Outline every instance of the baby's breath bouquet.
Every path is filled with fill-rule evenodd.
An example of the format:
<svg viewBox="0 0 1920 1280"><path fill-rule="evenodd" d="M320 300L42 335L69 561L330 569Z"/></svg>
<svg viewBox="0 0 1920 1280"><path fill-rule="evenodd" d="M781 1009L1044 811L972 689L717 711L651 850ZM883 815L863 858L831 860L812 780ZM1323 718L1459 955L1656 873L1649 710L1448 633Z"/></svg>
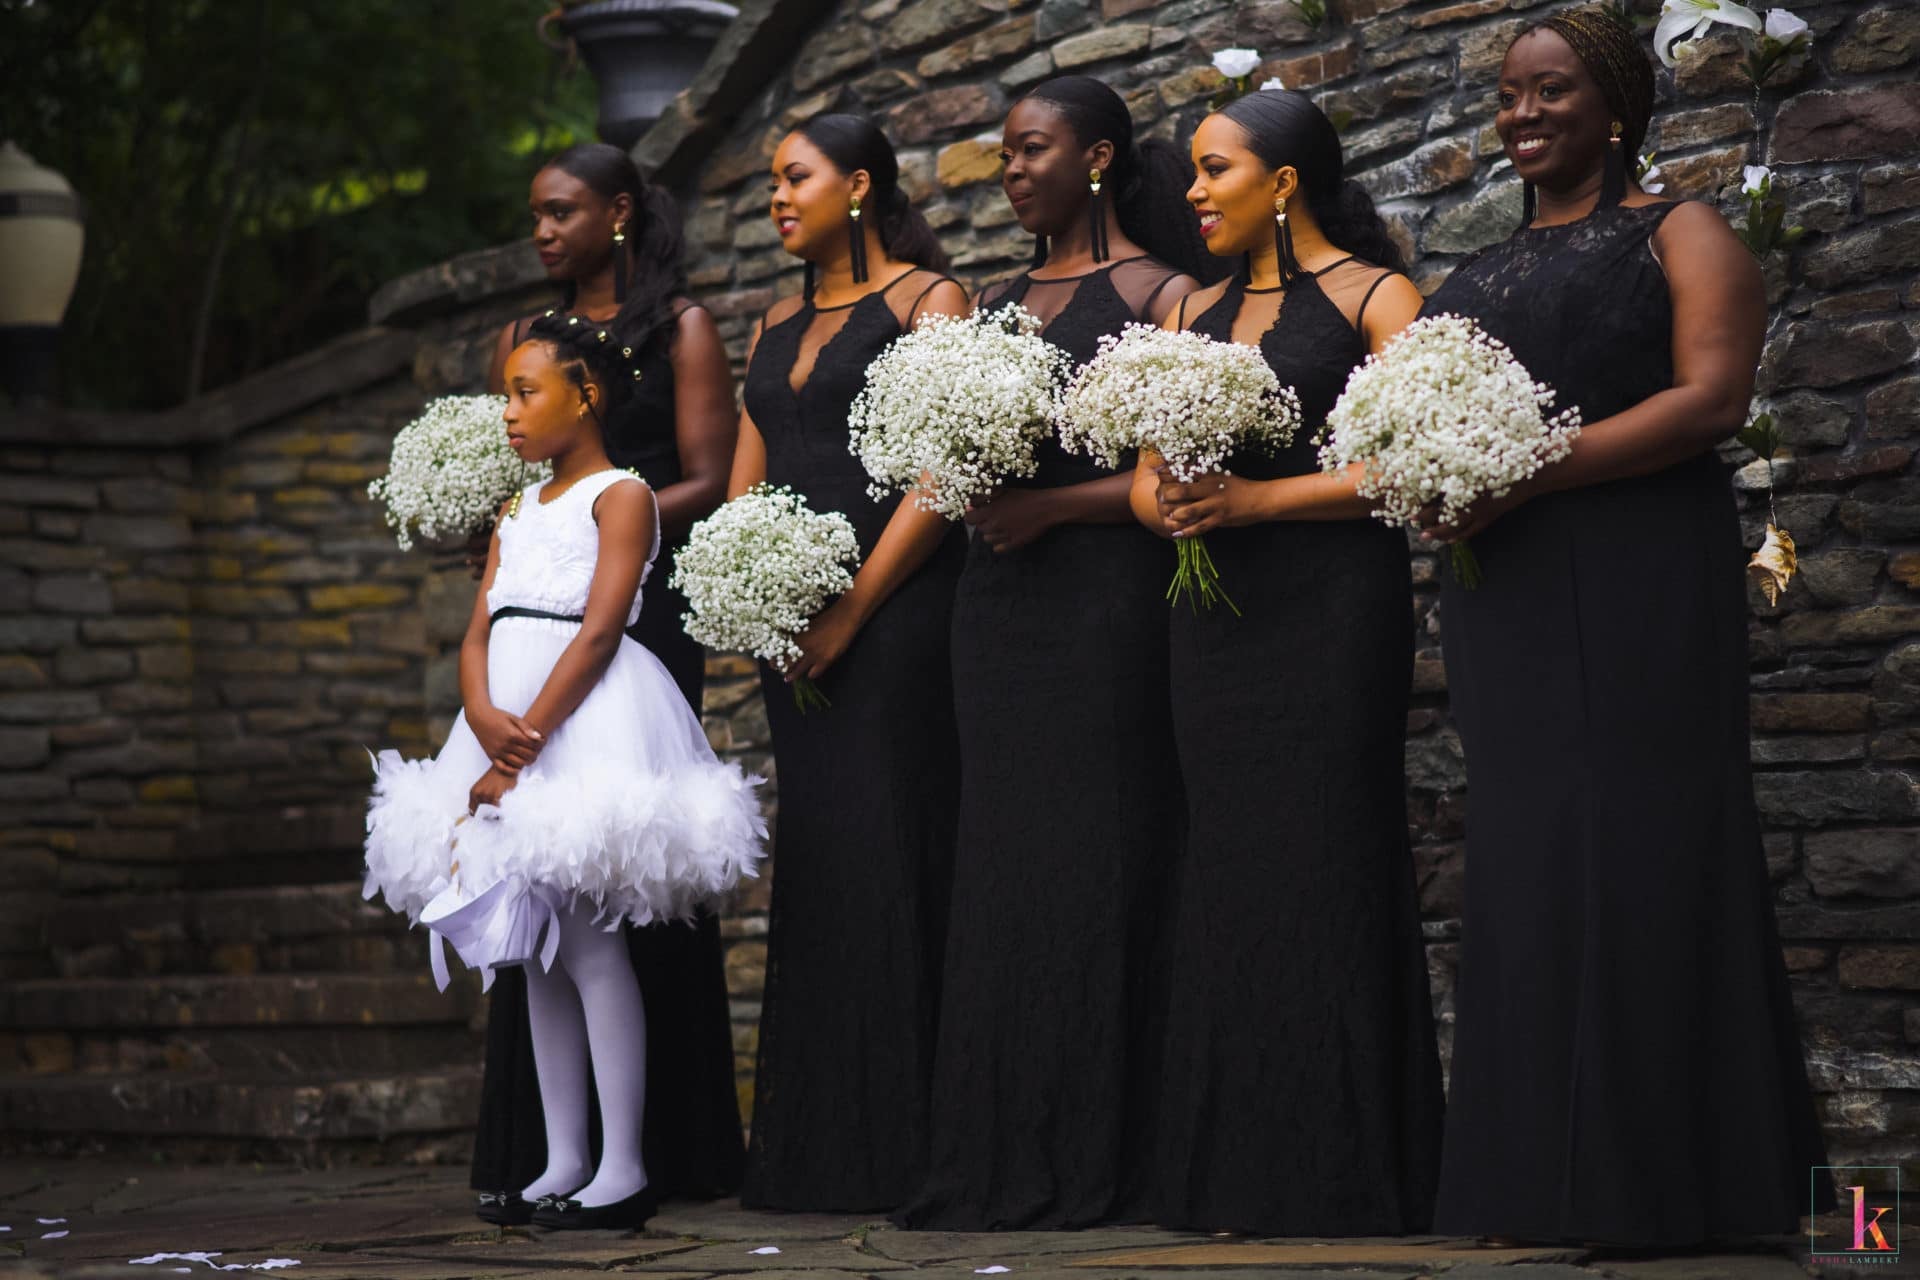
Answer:
<svg viewBox="0 0 1920 1280"><path fill-rule="evenodd" d="M386 518L402 551L412 548L414 536L427 540L478 533L488 527L503 502L551 473L547 464L527 465L508 447L502 416L506 401L501 395L446 396L429 402L421 416L400 430L394 441L388 473L368 484L369 497L386 502Z"/></svg>
<svg viewBox="0 0 1920 1280"><path fill-rule="evenodd" d="M712 648L750 653L780 668L803 652L793 640L828 603L850 587L861 556L854 528L843 514L814 512L792 490L760 484L727 503L692 528L687 543L678 552L669 585L685 595L691 610L682 616L688 636ZM796 704L803 712L830 704L814 683L803 676L792 683Z"/></svg>
<svg viewBox="0 0 1920 1280"><path fill-rule="evenodd" d="M1171 332L1143 324L1130 324L1119 334L1102 337L1097 356L1078 371L1065 392L1059 430L1065 447L1088 453L1109 467L1123 467L1138 450L1157 453L1175 479L1187 484L1208 475L1226 475L1225 461L1238 450L1276 451L1290 442L1302 419L1294 390L1282 387L1259 350L1189 332ZM1219 586L1218 573L1200 537L1176 538L1178 561L1167 599L1212 607L1217 599L1239 612Z"/></svg>
<svg viewBox="0 0 1920 1280"><path fill-rule="evenodd" d="M1322 432L1320 458L1324 470L1333 474L1360 463L1357 492L1377 503L1373 514L1387 523L1416 527L1423 509L1437 502L1442 520L1455 520L1482 497L1502 497L1545 465L1567 456L1582 423L1577 407L1548 418L1556 395L1550 386L1536 382L1506 346L1462 316L1441 314L1418 320L1353 371ZM1470 589L1481 582L1479 565L1465 539L1452 543L1452 563L1458 583Z"/></svg>
<svg viewBox="0 0 1920 1280"><path fill-rule="evenodd" d="M1022 307L1010 306L961 318L934 316L895 340L868 366L865 386L852 405L850 447L874 481L868 491L878 501L897 491L910 492L918 506L956 521L1007 478L1032 476L1037 469L1036 446L1050 434L1060 398L1058 388L1071 367L1065 354L1039 336L1040 322Z"/></svg>

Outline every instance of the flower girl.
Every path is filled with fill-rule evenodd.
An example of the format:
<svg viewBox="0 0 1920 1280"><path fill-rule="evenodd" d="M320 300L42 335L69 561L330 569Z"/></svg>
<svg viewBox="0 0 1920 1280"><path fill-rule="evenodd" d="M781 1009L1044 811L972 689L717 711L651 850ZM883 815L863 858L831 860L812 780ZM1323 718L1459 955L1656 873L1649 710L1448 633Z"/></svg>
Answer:
<svg viewBox="0 0 1920 1280"><path fill-rule="evenodd" d="M608 462L599 426L635 377L617 337L577 318L547 312L507 360L505 427L510 447L528 462L551 461L552 478L530 486L503 506L459 662L463 712L437 759L404 762L391 750L379 755L368 823L367 890L431 929L435 977L446 986L445 942L477 969L524 963L549 1166L532 1184L483 1196L494 1220L566 1228L640 1226L655 1207L641 1155L646 1053L642 999L618 924L681 917L754 873L764 832L750 780L717 759L661 662L623 633L639 616L642 586L659 548L658 517L651 488ZM589 1158L589 1079L597 1095L604 1134L599 1164Z"/></svg>

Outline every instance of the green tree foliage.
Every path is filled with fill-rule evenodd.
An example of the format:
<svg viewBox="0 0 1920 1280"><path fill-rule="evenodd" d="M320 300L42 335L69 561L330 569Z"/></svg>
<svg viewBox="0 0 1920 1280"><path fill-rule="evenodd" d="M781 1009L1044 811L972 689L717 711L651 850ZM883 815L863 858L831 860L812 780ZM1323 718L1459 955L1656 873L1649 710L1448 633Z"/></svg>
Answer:
<svg viewBox="0 0 1920 1280"><path fill-rule="evenodd" d="M592 134L593 87L584 72L565 74L534 32L547 0L0 0L0 133L67 177L87 204L87 255L63 340L63 379L69 403L162 408L254 371L364 323L365 299L380 282L458 253L511 239L525 228L526 181L539 156Z"/></svg>

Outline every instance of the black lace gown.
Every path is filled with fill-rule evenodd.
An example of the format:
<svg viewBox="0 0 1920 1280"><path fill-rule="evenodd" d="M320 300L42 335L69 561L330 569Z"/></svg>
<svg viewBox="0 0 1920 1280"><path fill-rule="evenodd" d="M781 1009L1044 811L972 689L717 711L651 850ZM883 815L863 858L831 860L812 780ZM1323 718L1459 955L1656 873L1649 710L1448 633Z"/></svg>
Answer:
<svg viewBox="0 0 1920 1280"><path fill-rule="evenodd" d="M1442 630L1452 707L1466 749L1470 797L1465 920L1445 1156L1436 1223L1438 1230L1661 1247L1798 1228L1813 1166L1824 1162L1775 923L1750 780L1744 555L1728 477L1711 450L1659 472L1534 498L1472 539L1485 576L1478 590L1443 589ZM1476 319L1592 424L1672 386L1672 302L1650 238L1674 204L1635 207L1607 206L1570 225L1524 230L1459 267L1426 306Z"/></svg>
<svg viewBox="0 0 1920 1280"><path fill-rule="evenodd" d="M1176 609L1171 616L1171 674L1176 740L1189 803L1189 844L1177 904L1159 1172L1159 1221L1168 1226L1277 1235L1390 1235L1427 1229L1437 1173L1443 1100L1404 800L1404 739L1413 647L1410 566L1404 535L1371 519L1267 522L1205 535L1225 590L1242 611ZM1282 383L1298 391L1305 421L1294 443L1277 456L1231 458L1233 473L1263 480L1318 470L1313 437L1366 348L1361 335L1321 288L1332 273L1377 272L1350 259L1279 294L1233 286L1187 326L1214 338L1256 342Z"/></svg>
<svg viewBox="0 0 1920 1280"><path fill-rule="evenodd" d="M738 1190L745 1160L736 1088L729 1003L717 915L703 913L695 922L625 929L647 1011L647 1105L644 1112L643 1155L652 1185L662 1197L713 1198ZM523 972L516 967L498 970L490 998L486 1061L470 1185L479 1190L519 1189L544 1171L547 1156ZM658 491L683 477L674 431L674 380L669 351L658 345L642 350L636 363L642 374L633 396L609 422L604 442L615 465L634 468ZM662 661L696 714L701 706L705 652L682 628L685 599L667 585L673 565L671 544L665 541L644 586L642 615L629 634ZM592 1123L597 1150L597 1105Z"/></svg>
<svg viewBox="0 0 1920 1280"><path fill-rule="evenodd" d="M1165 963L1155 952L1184 818L1166 689L1166 547L1131 519L1123 524L1060 525L1020 550L996 554L981 537L971 539L954 609L952 662L961 747L961 808L935 1085L930 1178L900 1222L922 1230L1070 1229L1149 1215L1145 1192L1164 1017ZM979 309L1020 302L1044 321L1044 336L1080 363L1093 357L1100 337L1171 309L1175 270L1141 256L1072 279L1035 280L1025 275L982 298ZM1036 476L1013 484L1050 488L1113 474L1048 440Z"/></svg>
<svg viewBox="0 0 1920 1280"><path fill-rule="evenodd" d="M817 682L833 706L801 715L784 680L762 667L779 787L766 978L744 1206L816 1211L886 1211L905 1201L924 1174L928 1106L953 846L958 770L948 646L953 593L963 554L963 535L955 527L929 560L879 608L836 664ZM853 521L863 556L870 553L901 498L875 503L867 494L868 476L849 449L848 412L871 360L897 336L938 276L918 270L844 308L819 308L809 302L761 335L747 373L744 399L766 448L766 481L794 489L817 511L839 511Z"/></svg>

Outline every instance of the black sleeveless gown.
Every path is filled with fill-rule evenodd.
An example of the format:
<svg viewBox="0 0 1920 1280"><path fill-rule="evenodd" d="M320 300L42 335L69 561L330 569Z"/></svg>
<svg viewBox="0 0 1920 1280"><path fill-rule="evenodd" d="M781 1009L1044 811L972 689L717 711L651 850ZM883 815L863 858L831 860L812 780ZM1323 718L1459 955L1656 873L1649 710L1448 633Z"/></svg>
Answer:
<svg viewBox="0 0 1920 1280"><path fill-rule="evenodd" d="M1478 590L1442 589L1442 630L1452 707L1467 754L1470 802L1465 917L1445 1153L1436 1229L1655 1247L1794 1230L1807 1206L1810 1167L1824 1162L1773 913L1750 777L1744 556L1728 476L1713 451L1658 472L1539 497L1514 509L1472 540L1485 578ZM1607 206L1572 224L1525 230L1458 267L1425 308L1474 318L1593 424L1673 385L1671 298L1649 240L1674 205Z"/></svg>
<svg viewBox="0 0 1920 1280"><path fill-rule="evenodd" d="M644 1112L643 1153L651 1185L664 1197L711 1198L733 1193L739 1187L745 1159L736 1089L730 1013L717 915L704 912L695 922L625 929L647 1013L648 1104ZM486 1060L471 1179L476 1190L519 1189L545 1170L546 1144L528 1018L524 972L517 967L498 970L490 999ZM637 470L656 491L683 479L674 431L674 378L669 352L663 343L639 351L636 363L642 374L633 396L610 420L604 438L611 462ZM701 707L705 652L682 628L685 599L667 585L673 568L673 545L665 540L645 583L641 617L628 634L659 658L696 714ZM597 1151L597 1106L592 1127Z"/></svg>
<svg viewBox="0 0 1920 1280"><path fill-rule="evenodd" d="M907 1199L924 1173L928 1106L953 846L958 773L948 642L954 585L963 559L963 535L955 527L929 560L878 609L838 662L817 683L833 705L802 716L782 678L762 667L779 788L766 977L747 1174L741 1202L748 1207L825 1211L887 1211ZM849 448L848 413L871 360L902 331L890 294L905 300L939 282L930 272L914 272L842 309L808 303L761 335L746 376L745 403L765 443L768 483L793 488L817 511L840 511L852 521L864 556L870 553L901 498L870 500L867 475ZM804 352L815 359L797 394L789 381Z"/></svg>
<svg viewBox="0 0 1920 1280"><path fill-rule="evenodd" d="M899 1222L912 1228L954 1230L1061 1229L1150 1216L1146 1189L1165 1010L1165 962L1155 949L1179 852L1185 807L1171 744L1164 592L1169 557L1162 542L1130 519L1126 524L1058 526L1021 550L996 554L981 537L971 539L952 618L954 683L961 747L961 808L935 1085L930 1178ZM1134 257L1072 280L1018 279L979 308L1022 302L1046 320L1043 335L1079 363L1093 358L1100 338L1140 319L1176 271L1146 258ZM1113 474L1048 440L1035 477L1010 484L1054 488Z"/></svg>
<svg viewBox="0 0 1920 1280"><path fill-rule="evenodd" d="M1443 1099L1404 799L1404 738L1413 646L1410 569L1404 534L1372 520L1268 522L1205 535L1224 588L1243 611L1174 609L1170 623L1175 737L1189 801L1189 843L1177 905L1159 1177L1159 1219L1165 1226L1278 1235L1393 1235L1427 1229L1437 1173ZM1259 480L1318 471L1314 436L1365 350L1364 340L1312 276L1289 288L1259 347L1281 382L1297 389L1305 419L1294 443L1278 455L1233 457L1231 472ZM1267 307L1236 282L1188 327L1226 341L1243 306ZM1349 260L1330 271L1372 271Z"/></svg>

